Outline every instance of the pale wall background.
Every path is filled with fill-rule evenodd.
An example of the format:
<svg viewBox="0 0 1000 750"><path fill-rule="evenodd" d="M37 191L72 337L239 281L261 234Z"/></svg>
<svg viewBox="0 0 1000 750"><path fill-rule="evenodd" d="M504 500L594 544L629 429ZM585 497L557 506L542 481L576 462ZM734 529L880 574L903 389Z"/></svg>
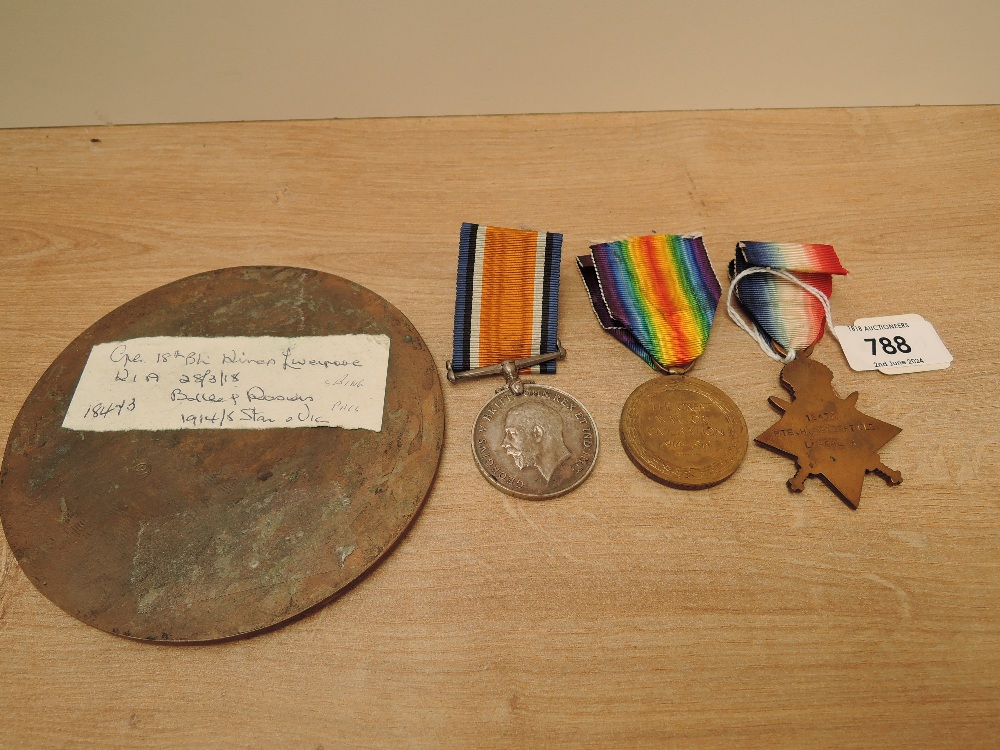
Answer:
<svg viewBox="0 0 1000 750"><path fill-rule="evenodd" d="M627 0L615 2L521 1L466 2L385 0L380 2L185 0L0 0L0 127L161 122L541 112L1000 103L1000 0L835 2Z"/></svg>

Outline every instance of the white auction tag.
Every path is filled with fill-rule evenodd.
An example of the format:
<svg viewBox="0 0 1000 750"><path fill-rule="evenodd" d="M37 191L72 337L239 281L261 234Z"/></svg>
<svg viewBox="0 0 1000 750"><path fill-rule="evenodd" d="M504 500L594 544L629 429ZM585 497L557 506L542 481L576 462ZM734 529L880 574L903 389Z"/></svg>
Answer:
<svg viewBox="0 0 1000 750"><path fill-rule="evenodd" d="M390 345L387 335L358 334L286 338L270 337L149 337L94 345L63 421L63 428L86 431L164 430L171 429L259 429L313 427L343 427L381 431Z"/></svg>
<svg viewBox="0 0 1000 750"><path fill-rule="evenodd" d="M834 330L850 366L857 371L876 369L887 374L899 374L948 368L953 359L931 323L915 313L858 319L852 326L836 326Z"/></svg>

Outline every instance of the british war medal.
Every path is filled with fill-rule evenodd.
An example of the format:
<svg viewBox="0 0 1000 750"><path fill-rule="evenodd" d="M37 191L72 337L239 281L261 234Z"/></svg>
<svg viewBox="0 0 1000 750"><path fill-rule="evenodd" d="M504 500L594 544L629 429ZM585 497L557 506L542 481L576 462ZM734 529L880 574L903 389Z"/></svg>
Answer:
<svg viewBox="0 0 1000 750"><path fill-rule="evenodd" d="M556 360L566 356L557 336L559 286L562 234L510 229L467 223L461 228L455 313L453 359L447 363L449 381L488 375L504 375L506 382L486 404L474 422L471 449L478 469L492 485L511 495L529 499L546 499L562 495L580 485L594 467L599 446L597 427L588 411L573 397L559 389L519 379L522 370L551 374L556 373Z"/></svg>

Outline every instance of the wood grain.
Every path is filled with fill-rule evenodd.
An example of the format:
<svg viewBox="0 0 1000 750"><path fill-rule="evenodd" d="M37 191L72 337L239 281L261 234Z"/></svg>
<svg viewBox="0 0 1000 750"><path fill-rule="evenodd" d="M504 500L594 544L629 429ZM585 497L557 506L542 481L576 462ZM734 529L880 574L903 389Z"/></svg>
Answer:
<svg viewBox="0 0 1000 750"><path fill-rule="evenodd" d="M288 626L243 641L176 648L132 642L91 629L61 612L30 586L5 545L0 546L0 747L731 747L991 747L1000 742L1000 531L996 281L1000 274L1000 107L535 116L123 127L0 132L0 304L5 354L0 360L0 420L6 433L29 390L51 360L85 327L137 294L190 273L237 264L301 265L348 277L390 300L418 327L440 366L449 354L459 224L464 220L565 232L560 334L570 356L546 383L570 392L590 408L602 433L602 451L589 482L565 498L533 504L490 490L475 470L468 442L472 420L497 383L477 381L446 387L447 441L436 483L416 524L384 563L339 599ZM950 370L895 377L851 371L828 336L814 355L833 369L839 394L861 391L858 408L904 429L881 453L906 479L898 488L869 475L859 510L852 511L815 478L799 496L785 489L794 463L753 445L733 478L708 490L687 493L650 482L628 461L618 440L617 421L624 399L652 373L598 327L571 260L594 240L647 231L701 231L720 274L738 239L829 242L852 273L835 281L835 320L916 311L933 323L956 358ZM723 315L694 374L732 395L754 435L775 421L766 397L780 394L778 367Z"/></svg>

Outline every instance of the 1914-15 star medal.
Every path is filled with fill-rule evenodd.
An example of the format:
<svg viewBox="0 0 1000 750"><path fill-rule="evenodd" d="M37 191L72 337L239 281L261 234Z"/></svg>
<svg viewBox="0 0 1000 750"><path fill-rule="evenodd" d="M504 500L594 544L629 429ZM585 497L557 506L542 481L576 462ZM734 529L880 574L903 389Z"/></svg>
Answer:
<svg viewBox="0 0 1000 750"><path fill-rule="evenodd" d="M858 506L865 474L874 470L882 474L891 485L902 482L901 474L882 463L878 451L902 429L867 415L856 409L857 391L844 398L838 397L832 387L833 372L823 364L803 356L785 365L781 373L781 381L794 396L790 402L771 397L770 403L785 413L778 422L754 439L758 443L794 457L799 471L787 482L792 491L802 491L806 478L815 475L822 476L853 508Z"/></svg>

